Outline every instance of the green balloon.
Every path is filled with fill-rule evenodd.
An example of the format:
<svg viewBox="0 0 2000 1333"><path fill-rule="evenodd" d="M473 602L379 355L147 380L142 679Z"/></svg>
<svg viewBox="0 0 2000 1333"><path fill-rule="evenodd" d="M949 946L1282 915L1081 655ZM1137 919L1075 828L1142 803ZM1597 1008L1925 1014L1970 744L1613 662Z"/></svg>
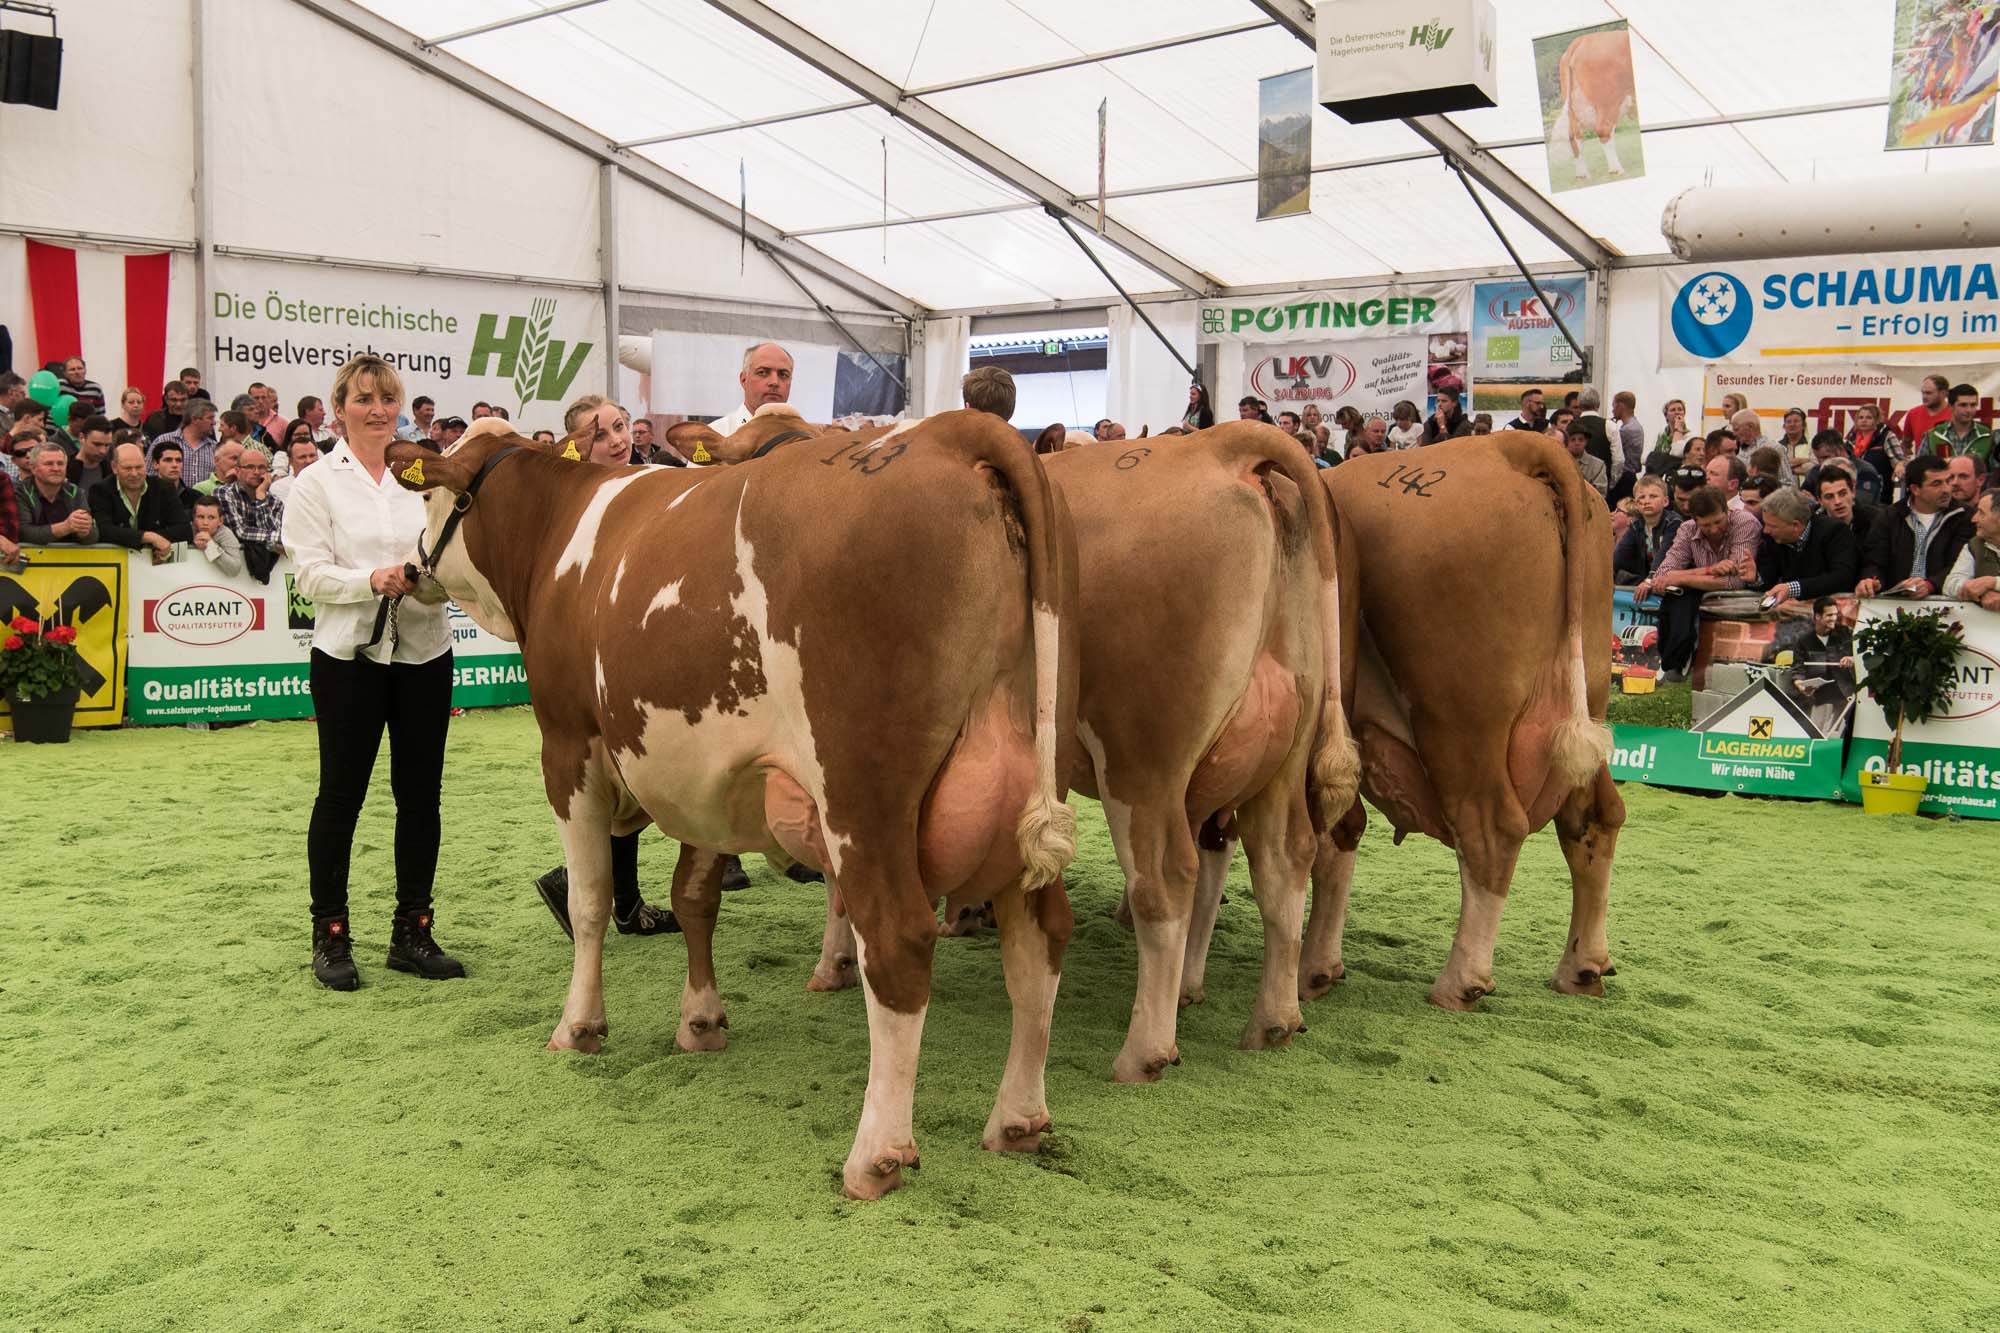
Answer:
<svg viewBox="0 0 2000 1333"><path fill-rule="evenodd" d="M52 372L45 369L35 372L29 379L28 391L31 399L53 409L61 392L58 379Z"/></svg>
<svg viewBox="0 0 2000 1333"><path fill-rule="evenodd" d="M63 394L50 409L50 417L57 427L66 430L70 421L71 411L77 400L74 396Z"/></svg>

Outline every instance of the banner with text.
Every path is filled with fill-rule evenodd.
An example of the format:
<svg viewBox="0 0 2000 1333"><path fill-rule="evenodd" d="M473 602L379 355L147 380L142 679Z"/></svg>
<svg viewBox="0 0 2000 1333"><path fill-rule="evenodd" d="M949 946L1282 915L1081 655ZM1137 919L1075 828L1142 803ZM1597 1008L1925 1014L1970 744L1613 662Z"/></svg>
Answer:
<svg viewBox="0 0 2000 1333"><path fill-rule="evenodd" d="M117 546L21 547L24 567L17 573L0 568L0 624L22 617L37 621L44 631L64 625L76 629L81 686L73 724L78 727L118 726L123 719L127 551ZM12 730L4 696L0 694L0 730Z"/></svg>
<svg viewBox="0 0 2000 1333"><path fill-rule="evenodd" d="M1905 727L1902 772L1925 777L1929 783L1919 810L2000 820L2000 615L1966 604L1935 599L1919 602L1871 599L1862 601L1859 626L1892 616L1900 609L1945 607L1964 633L1950 710L1926 723ZM1850 801L1859 801L1859 773L1885 771L1887 746L1894 732L1883 709L1863 691L1856 703L1852 742L1848 751L1843 795Z"/></svg>
<svg viewBox="0 0 2000 1333"><path fill-rule="evenodd" d="M1919 366L1849 365L1760 366L1731 363L1709 366L1704 379L1704 399L1699 418L1690 413L1689 424L1704 433L1727 424L1723 403L1726 394L1739 393L1766 422L1765 435L1775 442L1781 435L1782 416L1791 407L1803 408L1807 416L1806 438L1825 428L1846 432L1855 426L1855 409L1863 405L1875 406L1890 429L1903 436L1903 415L1921 404L1921 383L1928 371ZM1983 390L1978 419L1991 424L1994 416L1993 398Z"/></svg>
<svg viewBox="0 0 2000 1333"><path fill-rule="evenodd" d="M137 724L158 724L300 718L313 715L307 671L316 614L312 603L297 593L294 565L281 558L265 584L244 573L229 577L183 550L183 559L157 566L144 556L132 555L129 573L128 719ZM470 708L528 702L526 677L515 645L487 634L454 605L448 605L454 655L453 706Z"/></svg>
<svg viewBox="0 0 2000 1333"><path fill-rule="evenodd" d="M287 415L299 396L328 394L335 371L354 354L373 351L398 368L408 398L426 394L436 400L439 416L467 415L475 400L497 404L524 427L560 430L563 407L580 393L602 391L605 381L602 296L586 291L433 276L316 267L219 257L206 299L209 303L213 381L231 395L255 379L273 386Z"/></svg>
<svg viewBox="0 0 2000 1333"><path fill-rule="evenodd" d="M1614 727L1610 771L1614 780L1702 790L1833 799L1841 794L1843 742L1838 738L1818 740L1799 738L1755 738L1745 735L1620 725Z"/></svg>
<svg viewBox="0 0 2000 1333"><path fill-rule="evenodd" d="M1202 307L1197 340L1201 343L1245 343L1314 342L1437 334L1464 337L1470 325L1471 283L1461 281L1300 293L1237 304L1209 304Z"/></svg>
<svg viewBox="0 0 2000 1333"><path fill-rule="evenodd" d="M2000 251L1971 249L1666 267L1659 270L1661 322L1659 340L1661 366L1696 366L1717 361L1809 364L1847 359L1925 367L1991 362L2000 347L2000 287L1995 284Z"/></svg>
<svg viewBox="0 0 2000 1333"><path fill-rule="evenodd" d="M1273 419L1282 411L1300 412L1307 403L1317 404L1329 420L1337 407L1352 405L1364 415L1388 414L1398 400L1412 401L1422 412L1429 412L1429 338L1402 338L1318 344L1291 343L1249 347L1245 350L1247 391L1266 401Z"/></svg>

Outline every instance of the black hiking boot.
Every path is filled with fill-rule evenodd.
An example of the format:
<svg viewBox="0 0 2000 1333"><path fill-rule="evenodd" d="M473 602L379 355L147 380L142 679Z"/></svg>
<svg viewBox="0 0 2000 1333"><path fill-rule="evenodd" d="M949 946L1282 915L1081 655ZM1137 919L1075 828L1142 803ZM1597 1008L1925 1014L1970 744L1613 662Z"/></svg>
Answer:
<svg viewBox="0 0 2000 1333"><path fill-rule="evenodd" d="M432 914L429 909L417 912L398 912L392 919L392 937L386 960L388 968L417 975L425 979L464 978L465 970L462 964L442 951L431 936Z"/></svg>
<svg viewBox="0 0 2000 1333"><path fill-rule="evenodd" d="M750 883L747 873L743 868L740 856L733 854L725 854L720 858L724 864L719 889L724 892L731 892L747 889Z"/></svg>
<svg viewBox="0 0 2000 1333"><path fill-rule="evenodd" d="M313 921L312 952L311 960L315 978L326 988L342 991L358 990L359 982L358 971L353 959L347 918L343 916Z"/></svg>
<svg viewBox="0 0 2000 1333"><path fill-rule="evenodd" d="M659 908L642 900L629 916L619 916L614 908L613 921L618 931L623 934L646 935L681 932L681 927L672 910Z"/></svg>
<svg viewBox="0 0 2000 1333"><path fill-rule="evenodd" d="M784 872L788 879L798 884L825 883L825 877L822 872L815 870L801 862L793 862Z"/></svg>
<svg viewBox="0 0 2000 1333"><path fill-rule="evenodd" d="M548 909L557 921L564 934L574 940L574 935L567 904L567 875L566 866L559 865L535 880L535 887Z"/></svg>

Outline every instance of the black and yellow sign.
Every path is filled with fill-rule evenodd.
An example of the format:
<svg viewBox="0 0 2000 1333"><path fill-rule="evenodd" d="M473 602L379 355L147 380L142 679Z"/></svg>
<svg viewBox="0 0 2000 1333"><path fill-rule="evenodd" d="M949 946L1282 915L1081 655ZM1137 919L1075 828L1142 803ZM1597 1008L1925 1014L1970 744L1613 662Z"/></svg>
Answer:
<svg viewBox="0 0 2000 1333"><path fill-rule="evenodd" d="M1771 739L1773 735L1774 720L1770 717L1750 716L1747 734L1750 739Z"/></svg>
<svg viewBox="0 0 2000 1333"><path fill-rule="evenodd" d="M0 569L0 622L23 616L39 621L44 630L67 625L77 630L82 688L73 724L80 727L118 726L123 720L126 635L127 551L114 546L22 547L26 568L19 574ZM4 700L0 700L0 721L12 729Z"/></svg>

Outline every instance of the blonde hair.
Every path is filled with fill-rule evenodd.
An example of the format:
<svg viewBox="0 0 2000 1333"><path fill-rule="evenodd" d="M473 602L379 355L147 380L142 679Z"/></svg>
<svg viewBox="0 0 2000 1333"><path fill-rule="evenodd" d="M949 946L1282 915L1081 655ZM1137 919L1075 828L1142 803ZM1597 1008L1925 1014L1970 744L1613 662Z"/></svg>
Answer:
<svg viewBox="0 0 2000 1333"><path fill-rule="evenodd" d="M586 413L592 412L611 402L606 396L599 394L586 394L572 401L565 410L563 421L563 428L566 433L573 432Z"/></svg>
<svg viewBox="0 0 2000 1333"><path fill-rule="evenodd" d="M378 394L400 403L404 401L403 385L399 375L392 365L380 356L364 353L351 357L335 374L330 396L335 408L344 407L350 389L361 376L371 377Z"/></svg>

